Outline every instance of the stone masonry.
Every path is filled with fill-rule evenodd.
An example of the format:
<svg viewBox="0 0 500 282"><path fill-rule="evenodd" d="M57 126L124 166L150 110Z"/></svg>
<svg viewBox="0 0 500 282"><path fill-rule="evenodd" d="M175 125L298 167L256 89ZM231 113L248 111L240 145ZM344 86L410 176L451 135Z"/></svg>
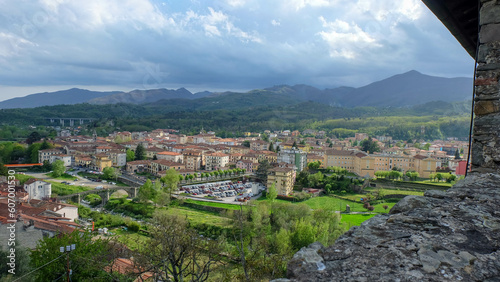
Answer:
<svg viewBox="0 0 500 282"><path fill-rule="evenodd" d="M494 0L481 0L481 4L479 20L480 25L479 38L478 61L475 83L476 94L474 111L475 115L471 161L473 172L500 172L500 86L499 82L500 76L500 1Z"/></svg>
<svg viewBox="0 0 500 282"><path fill-rule="evenodd" d="M500 211L497 206L500 201L500 176L496 174L475 174L468 177L446 192L442 191L427 191L424 196L408 196L395 205L388 214L378 215L359 226L352 228L338 239L334 245L326 248L318 243L314 243L296 253L288 265L288 279L281 279L277 281L421 281L500 281Z"/></svg>
<svg viewBox="0 0 500 282"><path fill-rule="evenodd" d="M388 214L377 215L360 226L352 228L338 239L335 244L326 248L318 243L314 243L296 253L288 265L287 279L279 279L275 281L458 281L500 281L500 77L500 0L479 0L480 6L479 14L478 61L475 83L474 131L471 156L472 172L463 180L447 191L427 191L424 196L408 196L395 205ZM448 1L455 9L461 2L455 3ZM436 1L436 8L446 1Z"/></svg>

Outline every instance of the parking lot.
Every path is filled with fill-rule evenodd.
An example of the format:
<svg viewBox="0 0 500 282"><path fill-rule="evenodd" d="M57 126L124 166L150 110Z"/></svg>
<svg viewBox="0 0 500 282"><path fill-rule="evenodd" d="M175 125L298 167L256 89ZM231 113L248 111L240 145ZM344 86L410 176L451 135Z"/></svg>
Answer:
<svg viewBox="0 0 500 282"><path fill-rule="evenodd" d="M218 181L220 182L215 182L191 185L185 185L180 188L180 193L187 193L192 197L204 199L213 199L226 202L245 202L258 195L266 188L259 183L251 182L244 183L240 181L236 182L226 181Z"/></svg>

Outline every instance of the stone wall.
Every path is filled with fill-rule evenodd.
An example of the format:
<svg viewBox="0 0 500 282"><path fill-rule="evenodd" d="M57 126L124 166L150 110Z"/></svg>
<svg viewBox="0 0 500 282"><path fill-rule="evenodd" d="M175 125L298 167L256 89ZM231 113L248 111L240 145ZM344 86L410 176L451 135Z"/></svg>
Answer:
<svg viewBox="0 0 500 282"><path fill-rule="evenodd" d="M477 71L475 81L475 88L476 92L474 112L475 113L471 162L473 171L481 173L484 172L496 172L500 171L500 89L499 85L500 73L500 1L494 0L481 0L478 60Z"/></svg>
<svg viewBox="0 0 500 282"><path fill-rule="evenodd" d="M338 239L335 244L327 248L315 243L298 251L288 265L288 279L279 279L283 281L468 281L500 281L500 210L497 205L500 201L500 175L496 174L471 175L446 192L435 190L426 192L424 196L408 196L395 205L389 213L376 216L357 227L352 228Z"/></svg>

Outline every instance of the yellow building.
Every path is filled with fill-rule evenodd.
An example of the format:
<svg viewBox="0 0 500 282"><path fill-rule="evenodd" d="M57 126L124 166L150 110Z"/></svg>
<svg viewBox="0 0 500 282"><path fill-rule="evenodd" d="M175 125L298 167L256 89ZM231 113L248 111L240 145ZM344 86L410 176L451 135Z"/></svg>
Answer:
<svg viewBox="0 0 500 282"><path fill-rule="evenodd" d="M108 167L112 167L112 161L106 154L102 153L94 155L94 156L92 160L92 165L94 170L99 171L103 171L104 168Z"/></svg>
<svg viewBox="0 0 500 282"><path fill-rule="evenodd" d="M279 195L289 195L293 190L294 185L295 181L295 171L291 168L277 167L269 170L267 185L268 189L273 184L275 184L275 187Z"/></svg>
<svg viewBox="0 0 500 282"><path fill-rule="evenodd" d="M313 154L307 154L307 164L318 161L321 163L320 168L326 168L326 163L325 165L324 157L319 155Z"/></svg>
<svg viewBox="0 0 500 282"><path fill-rule="evenodd" d="M348 151L342 150L327 150L324 159L327 167L333 166L343 168L360 176L365 176L374 177L376 171L389 171L396 168L404 173L408 171L415 171L419 173L420 177L425 178L429 178L429 175L436 172L437 160L429 157L420 155L412 156L385 154L367 154L363 152Z"/></svg>
<svg viewBox="0 0 500 282"><path fill-rule="evenodd" d="M340 167L352 172L354 171L354 160L356 156L354 151L338 150L327 150L324 157L326 167Z"/></svg>

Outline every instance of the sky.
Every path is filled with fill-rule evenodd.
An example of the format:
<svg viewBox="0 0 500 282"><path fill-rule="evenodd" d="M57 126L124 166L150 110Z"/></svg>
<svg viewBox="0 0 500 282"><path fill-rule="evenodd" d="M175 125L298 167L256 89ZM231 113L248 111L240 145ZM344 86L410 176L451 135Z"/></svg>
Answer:
<svg viewBox="0 0 500 282"><path fill-rule="evenodd" d="M285 84L307 84L321 88L344 86L358 87L401 73L414 70L431 75L447 77L472 77L474 62L458 42L420 0L181 0L164 1L148 0L0 0L0 100L40 92L61 90L75 87L93 90L123 90L163 88L174 89L184 87L192 92L203 91L250 90Z"/></svg>

